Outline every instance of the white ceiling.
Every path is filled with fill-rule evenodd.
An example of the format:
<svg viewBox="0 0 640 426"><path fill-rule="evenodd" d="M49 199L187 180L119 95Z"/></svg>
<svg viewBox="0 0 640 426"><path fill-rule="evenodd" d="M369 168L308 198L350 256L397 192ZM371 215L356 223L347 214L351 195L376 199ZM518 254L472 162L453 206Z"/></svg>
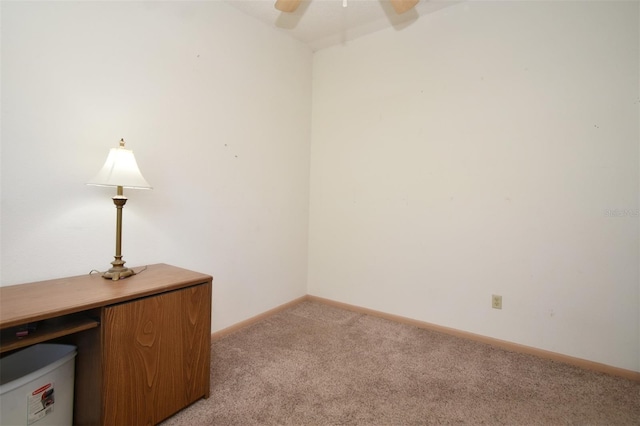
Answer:
<svg viewBox="0 0 640 426"><path fill-rule="evenodd" d="M399 29L410 25L424 15L459 2L463 0L422 0L412 9L400 15L396 13L388 0L347 0L347 7L343 6L343 0L304 0L294 13L284 13L274 9L275 0L224 0L225 2L247 14L275 28L282 30L311 47L314 51L326 47L343 43L356 38L385 28L392 27Z"/></svg>

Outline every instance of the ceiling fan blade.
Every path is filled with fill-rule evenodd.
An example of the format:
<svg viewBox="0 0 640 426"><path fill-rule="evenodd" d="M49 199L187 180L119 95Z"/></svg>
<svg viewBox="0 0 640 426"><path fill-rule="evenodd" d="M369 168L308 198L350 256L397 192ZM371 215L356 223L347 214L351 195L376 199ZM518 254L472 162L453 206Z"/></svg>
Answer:
<svg viewBox="0 0 640 426"><path fill-rule="evenodd" d="M409 10L415 6L418 2L420 0L391 0L391 3L397 14L401 14Z"/></svg>
<svg viewBox="0 0 640 426"><path fill-rule="evenodd" d="M275 7L278 10L289 13L293 12L297 9L301 2L301 0L276 0Z"/></svg>

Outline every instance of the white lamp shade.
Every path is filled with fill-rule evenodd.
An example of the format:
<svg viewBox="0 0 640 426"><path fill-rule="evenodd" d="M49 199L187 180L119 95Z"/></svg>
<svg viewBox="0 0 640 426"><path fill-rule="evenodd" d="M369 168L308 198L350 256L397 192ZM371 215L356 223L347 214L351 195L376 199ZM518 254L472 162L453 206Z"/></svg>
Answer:
<svg viewBox="0 0 640 426"><path fill-rule="evenodd" d="M128 188L145 189L153 189L142 175L139 169L132 151L122 147L110 149L107 159L102 168L94 178L87 183L88 185L109 186L119 186Z"/></svg>

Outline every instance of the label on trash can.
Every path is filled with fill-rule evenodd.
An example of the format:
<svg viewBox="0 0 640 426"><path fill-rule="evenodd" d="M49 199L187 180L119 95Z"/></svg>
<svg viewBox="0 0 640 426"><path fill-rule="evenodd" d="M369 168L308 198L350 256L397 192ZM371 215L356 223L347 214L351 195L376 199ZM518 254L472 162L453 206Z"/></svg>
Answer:
<svg viewBox="0 0 640 426"><path fill-rule="evenodd" d="M30 425L40 420L49 414L53 412L54 400L54 383L49 383L28 394L27 415L27 424Z"/></svg>

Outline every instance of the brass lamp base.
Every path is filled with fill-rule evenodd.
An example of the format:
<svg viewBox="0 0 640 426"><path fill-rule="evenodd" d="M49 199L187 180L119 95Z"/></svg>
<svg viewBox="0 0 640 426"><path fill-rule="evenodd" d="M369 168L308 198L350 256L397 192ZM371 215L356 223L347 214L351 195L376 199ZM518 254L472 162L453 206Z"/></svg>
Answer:
<svg viewBox="0 0 640 426"><path fill-rule="evenodd" d="M114 266L102 274L102 278L109 279L115 281L120 280L118 279L123 279L136 274L133 270L124 266L125 262L120 259L116 258L117 259L110 263Z"/></svg>
<svg viewBox="0 0 640 426"><path fill-rule="evenodd" d="M126 262L122 260L121 247L122 223L122 210L128 200L123 194L123 188L119 185L117 188L117 195L112 198L117 210L116 233L116 253L114 257L114 261L111 262L112 268L102 274L103 278L115 281L126 278L130 276L135 275L134 271L124 266Z"/></svg>

